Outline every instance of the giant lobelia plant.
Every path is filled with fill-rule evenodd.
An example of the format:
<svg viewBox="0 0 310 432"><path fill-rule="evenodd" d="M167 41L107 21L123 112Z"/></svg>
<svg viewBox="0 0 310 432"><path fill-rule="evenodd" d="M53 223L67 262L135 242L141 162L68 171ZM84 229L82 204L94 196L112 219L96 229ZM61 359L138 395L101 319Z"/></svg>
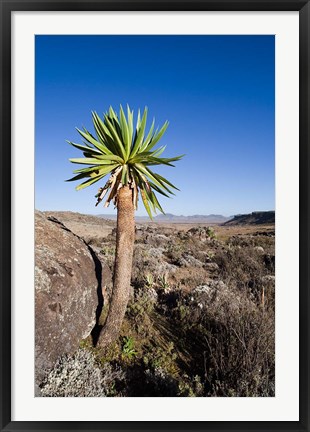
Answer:
<svg viewBox="0 0 310 432"><path fill-rule="evenodd" d="M112 294L106 321L100 334L98 344L102 346L107 346L117 338L125 313L129 298L135 230L134 212L137 208L139 194L148 214L152 219L152 212L164 212L157 198L156 193L168 197L173 193L172 189L177 189L173 184L150 168L157 165L175 166L170 162L178 161L183 155L171 158L164 158L160 156L165 151L165 146L155 147L165 132L168 126L167 120L159 130L154 128L155 120L146 133L147 111L145 107L142 118L139 109L135 129L132 110L127 105L127 118L121 105L118 116L111 106L101 119L97 112L92 112L92 118L96 136L92 135L87 129L77 130L83 139L83 145L69 141L67 142L83 152L84 158L69 159L73 163L87 165L74 171L76 175L68 181L85 180L75 188L80 190L100 180L109 175L106 182L99 190L96 196L97 200L96 206L106 197L104 206L108 207L112 200L117 209L116 251L115 256Z"/></svg>

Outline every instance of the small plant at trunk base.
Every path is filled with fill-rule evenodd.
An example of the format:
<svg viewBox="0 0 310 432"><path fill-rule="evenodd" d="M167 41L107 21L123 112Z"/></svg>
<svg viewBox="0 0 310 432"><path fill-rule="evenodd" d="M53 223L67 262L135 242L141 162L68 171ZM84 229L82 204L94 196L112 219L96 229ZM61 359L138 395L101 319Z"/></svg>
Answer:
<svg viewBox="0 0 310 432"><path fill-rule="evenodd" d="M145 280L147 287L152 288L154 284L154 278L152 274L151 273L147 273L146 277L145 275Z"/></svg>
<svg viewBox="0 0 310 432"><path fill-rule="evenodd" d="M137 208L139 194L150 218L157 210L164 213L155 193L168 197L173 194L173 189L178 190L173 184L150 168L157 165L175 166L171 163L180 160L182 156L167 158L160 157L164 150L165 146L155 147L165 132L168 126L168 121L159 129L155 129L155 123L154 119L148 132L146 132L147 108L145 108L142 117L139 110L135 128L133 120L133 112L127 105L127 119L122 106L118 116L111 106L102 119L96 112L92 112L92 118L96 136L92 134L85 128L77 130L83 139L83 145L68 141L68 143L83 152L84 158L69 159L73 163L87 165L74 171L75 176L67 181L84 180L75 188L79 190L91 185L109 175L108 179L100 188L96 196L97 200L96 206L106 197L105 208L113 201L117 209L117 221L116 246L112 296L106 321L98 340L99 345L106 347L118 337L120 328L124 317L129 298L133 251L135 232L134 212Z"/></svg>
<svg viewBox="0 0 310 432"><path fill-rule="evenodd" d="M137 355L137 351L135 351L134 344L134 340L132 337L128 337L126 335L123 339L122 353L122 357L128 358L130 360Z"/></svg>
<svg viewBox="0 0 310 432"><path fill-rule="evenodd" d="M166 272L165 274L158 276L158 280L160 287L165 291L163 292L168 292L170 289L170 285L168 281L168 276Z"/></svg>

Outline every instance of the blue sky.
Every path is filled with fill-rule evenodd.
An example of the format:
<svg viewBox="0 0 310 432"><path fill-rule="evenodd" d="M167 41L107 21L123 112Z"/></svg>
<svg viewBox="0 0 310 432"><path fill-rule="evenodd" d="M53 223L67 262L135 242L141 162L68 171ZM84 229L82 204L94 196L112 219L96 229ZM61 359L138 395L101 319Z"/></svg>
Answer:
<svg viewBox="0 0 310 432"><path fill-rule="evenodd" d="M84 126L92 131L91 110L102 114L111 105L116 109L127 104L137 113L138 108L149 107L149 125L153 116L160 127L167 119L170 124L160 144L167 145L164 157L187 154L175 167L161 167L156 169L182 190L171 199L160 196L160 202L166 212L186 215L211 213L229 215L260 210L272 210L275 206L275 159L274 40L274 36L36 36L35 85L35 140L36 208L43 210L68 210L91 214L106 214L114 212L112 203L107 210L101 206L95 207L95 195L101 183L76 192L74 182L65 183L77 166L69 163L68 158L83 156L80 151L67 144L65 140L81 142L75 128ZM146 214L141 202L137 214Z"/></svg>

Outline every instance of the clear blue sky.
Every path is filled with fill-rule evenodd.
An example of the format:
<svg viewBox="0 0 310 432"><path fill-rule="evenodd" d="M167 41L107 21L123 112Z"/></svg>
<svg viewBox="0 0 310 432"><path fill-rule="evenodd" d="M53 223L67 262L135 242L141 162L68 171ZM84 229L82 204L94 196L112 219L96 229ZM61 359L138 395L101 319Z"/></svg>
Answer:
<svg viewBox="0 0 310 432"><path fill-rule="evenodd" d="M91 214L113 213L113 204L106 210L102 205L95 207L95 195L101 182L77 192L75 182L65 182L77 167L67 160L71 157L82 157L81 153L65 142L66 139L81 143L75 127L85 126L92 131L91 109L101 114L111 105L116 109L129 103L136 113L138 108L149 107L149 124L154 116L160 127L167 119L170 123L161 143L167 144L166 157L186 153L184 159L176 163L176 168L162 167L156 169L181 189L172 200L160 196L160 201L166 212L185 215L213 213L231 215L259 210L272 210L275 206L275 134L275 93L274 36L36 36L35 82L36 86L35 105L36 208L43 210L68 210ZM146 214L141 202L137 214Z"/></svg>

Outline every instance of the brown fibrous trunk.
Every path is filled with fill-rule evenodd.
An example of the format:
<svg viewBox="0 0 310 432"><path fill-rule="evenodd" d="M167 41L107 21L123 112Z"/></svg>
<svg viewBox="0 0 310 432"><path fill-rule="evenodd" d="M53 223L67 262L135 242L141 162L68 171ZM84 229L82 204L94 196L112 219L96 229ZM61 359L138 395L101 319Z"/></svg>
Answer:
<svg viewBox="0 0 310 432"><path fill-rule="evenodd" d="M135 237L135 224L134 217L133 192L129 186L124 186L118 191L117 204L117 220L116 243L113 283L113 289L106 321L98 339L98 345L104 348L107 347L117 339L126 310L130 293L130 286L132 267L134 241Z"/></svg>

